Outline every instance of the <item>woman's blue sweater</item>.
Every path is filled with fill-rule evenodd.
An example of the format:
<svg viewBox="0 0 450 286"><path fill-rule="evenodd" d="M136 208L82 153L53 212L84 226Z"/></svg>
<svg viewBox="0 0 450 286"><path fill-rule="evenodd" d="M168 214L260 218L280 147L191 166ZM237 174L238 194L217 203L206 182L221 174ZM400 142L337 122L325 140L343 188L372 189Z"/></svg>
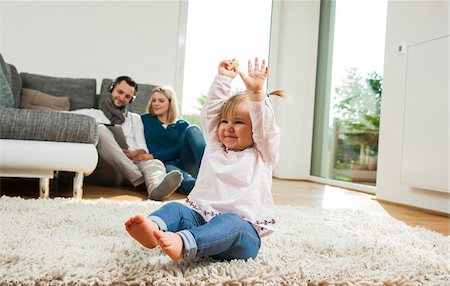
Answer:
<svg viewBox="0 0 450 286"><path fill-rule="evenodd" d="M145 138L149 152L155 158L165 162L171 161L179 158L181 148L185 135L185 131L189 124L186 120L180 119L174 123L170 124L165 128L160 120L159 122L158 117L148 114L141 115L144 127Z"/></svg>

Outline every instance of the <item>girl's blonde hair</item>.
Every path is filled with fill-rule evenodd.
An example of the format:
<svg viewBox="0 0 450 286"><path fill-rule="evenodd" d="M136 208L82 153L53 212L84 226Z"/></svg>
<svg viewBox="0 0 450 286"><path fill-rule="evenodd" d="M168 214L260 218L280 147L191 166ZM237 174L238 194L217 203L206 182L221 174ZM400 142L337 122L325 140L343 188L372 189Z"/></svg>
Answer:
<svg viewBox="0 0 450 286"><path fill-rule="evenodd" d="M244 102L248 102L249 100L249 91L242 91L244 92L239 92L230 97L224 104L222 107L219 117L228 116L226 115L233 114L235 111L237 106ZM268 96L273 95L283 97L287 93L283 90L275 90L267 94Z"/></svg>
<svg viewBox="0 0 450 286"><path fill-rule="evenodd" d="M152 99L155 92L158 92L162 94L168 99L169 103L169 107L167 117L167 123L169 124L173 123L177 120L178 116L178 108L176 95L172 87L168 86L157 86L152 90L150 98L147 105L147 112L151 114L153 116L155 116L152 106Z"/></svg>

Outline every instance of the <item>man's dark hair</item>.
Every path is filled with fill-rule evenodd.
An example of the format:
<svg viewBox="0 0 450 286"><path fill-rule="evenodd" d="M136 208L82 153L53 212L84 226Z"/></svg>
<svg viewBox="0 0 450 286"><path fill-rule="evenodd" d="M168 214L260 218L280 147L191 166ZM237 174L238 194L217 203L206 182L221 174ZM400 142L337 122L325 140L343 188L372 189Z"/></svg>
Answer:
<svg viewBox="0 0 450 286"><path fill-rule="evenodd" d="M131 77L127 76L119 76L111 83L109 88L108 91L111 92L117 84L123 81L127 82L126 83L134 88L134 95L137 95L138 91L138 85Z"/></svg>

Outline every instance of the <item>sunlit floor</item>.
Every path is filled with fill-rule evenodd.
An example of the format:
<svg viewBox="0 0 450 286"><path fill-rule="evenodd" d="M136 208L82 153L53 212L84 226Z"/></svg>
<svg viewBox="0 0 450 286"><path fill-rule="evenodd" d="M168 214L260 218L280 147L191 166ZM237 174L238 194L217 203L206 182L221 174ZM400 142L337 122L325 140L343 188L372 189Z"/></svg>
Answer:
<svg viewBox="0 0 450 286"><path fill-rule="evenodd" d="M339 208L348 209L358 209L381 214L386 214L403 221L407 224L413 226L421 226L441 233L445 235L450 235L450 218L447 216L439 215L412 208L390 203L377 201L376 196L368 194L331 186L305 181L284 180L274 179L273 184L273 194L274 200L277 205L300 205L328 209L335 209ZM102 186L86 184L84 186L83 199L94 199L103 198L118 201L147 200L147 195L145 190L124 186ZM26 198L38 198L39 182L35 179L18 179L2 178L0 181L0 191L2 195L15 196L20 196ZM50 197L72 197L71 180L60 180L57 185L51 185ZM168 199L182 201L186 196L175 193Z"/></svg>
<svg viewBox="0 0 450 286"><path fill-rule="evenodd" d="M340 208L347 209L358 209L381 214L386 214L403 221L407 224L413 226L421 226L441 233L445 235L450 235L450 219L448 215L440 215L422 210L412 207L404 206L393 203L378 201L374 195L364 193L331 186L305 181L278 180L274 180L273 185L273 193L274 199L277 204L287 204L302 205L327 209L336 209Z"/></svg>

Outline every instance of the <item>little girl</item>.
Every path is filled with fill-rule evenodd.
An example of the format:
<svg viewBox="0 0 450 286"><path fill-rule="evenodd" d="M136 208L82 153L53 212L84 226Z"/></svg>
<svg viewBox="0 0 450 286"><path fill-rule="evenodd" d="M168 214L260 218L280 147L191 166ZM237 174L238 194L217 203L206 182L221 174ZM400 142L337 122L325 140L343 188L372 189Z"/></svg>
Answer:
<svg viewBox="0 0 450 286"><path fill-rule="evenodd" d="M254 64L248 61L248 77L236 69L230 60L224 60L219 64L218 73L213 82L201 115L202 123L208 138L197 181L185 204L174 202L166 204L151 214L147 218L137 215L125 222L126 229L131 236L147 248L153 248L158 245L174 260L206 256L224 260L256 258L260 247L260 238L273 232L275 224L273 199L271 194L272 170L278 159L280 135L269 98L263 91L264 82L268 74L268 68L264 59L260 67L257 57ZM238 72L248 90L229 97L231 83ZM276 95L283 95L282 90L270 93Z"/></svg>

